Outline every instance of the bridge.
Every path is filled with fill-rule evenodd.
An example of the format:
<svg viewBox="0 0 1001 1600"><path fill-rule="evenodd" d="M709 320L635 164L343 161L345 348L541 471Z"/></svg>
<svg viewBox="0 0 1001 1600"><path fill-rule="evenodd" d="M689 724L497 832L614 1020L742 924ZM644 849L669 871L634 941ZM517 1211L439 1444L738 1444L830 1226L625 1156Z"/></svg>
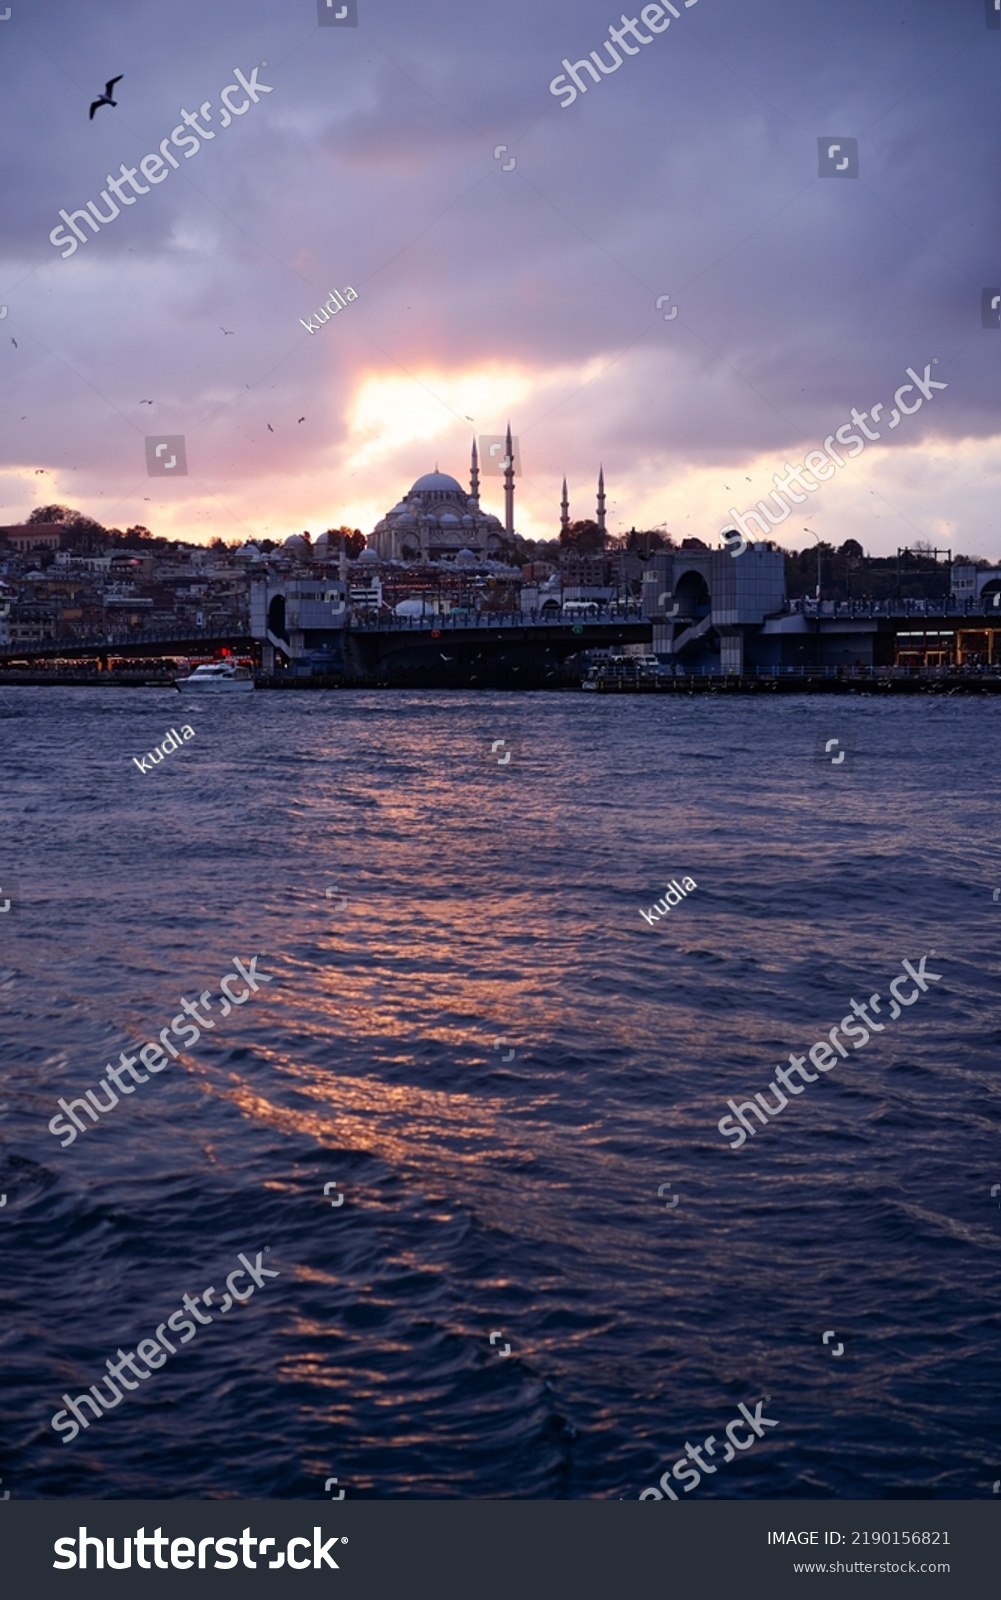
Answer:
<svg viewBox="0 0 1001 1600"><path fill-rule="evenodd" d="M267 677L269 685L307 675L323 683L424 687L555 687L568 679L563 669L567 658L585 651L651 643L652 625L635 607L621 613L570 621L558 616L517 612L399 618L394 616L368 619L354 617L325 635L325 649L307 651L306 659L294 660L289 638L269 630L264 641L241 629L214 632L181 627L120 629L88 638L0 647L0 664L92 661L106 667L112 657L143 660L175 656L208 656L224 648L253 657L259 667L265 645L289 658L289 666Z"/></svg>
<svg viewBox="0 0 1001 1600"><path fill-rule="evenodd" d="M599 649L620 652L625 645L652 645L656 630L658 652L675 653L715 626L711 607L689 607L686 596L670 629L636 606L609 608L595 616L570 619L560 613L489 612L403 617L342 612L335 625L298 632L293 638L268 626L265 637L254 637L248 624L213 630L189 626L121 628L88 637L17 645L0 644L0 668L16 663L92 662L106 669L112 657L142 660L213 655L225 648L267 668L268 685L311 679L324 684L432 687L554 687L579 680L576 664L568 670L568 658ZM822 641L827 637L834 651L854 653L865 635L872 636L871 665L888 666L920 636L963 635L980 627L988 639L984 661L1001 660L1001 595L972 600L836 601L797 600L765 615L761 637L798 629L788 640L801 659L812 634L823 651L814 663L821 668L835 659Z"/></svg>
<svg viewBox="0 0 1001 1600"><path fill-rule="evenodd" d="M543 614L483 612L469 616L376 619L352 622L343 633L345 681L400 686L551 688L579 679L576 672L569 678L563 669L568 658L590 650L620 649L627 644L651 644L653 626L635 607L622 614L582 618L573 621Z"/></svg>
<svg viewBox="0 0 1001 1600"><path fill-rule="evenodd" d="M53 660L76 660L88 658L105 662L111 657L149 658L167 656L211 655L226 647L244 654L255 654L255 642L246 629L215 632L185 628L116 630L82 639L53 640L21 645L0 644L0 663Z"/></svg>

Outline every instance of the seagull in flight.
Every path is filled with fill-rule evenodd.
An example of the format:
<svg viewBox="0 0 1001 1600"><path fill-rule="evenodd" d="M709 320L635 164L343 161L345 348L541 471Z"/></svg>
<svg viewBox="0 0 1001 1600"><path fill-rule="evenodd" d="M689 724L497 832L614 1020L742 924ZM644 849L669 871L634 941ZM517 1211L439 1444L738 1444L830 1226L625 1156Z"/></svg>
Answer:
<svg viewBox="0 0 1001 1600"><path fill-rule="evenodd" d="M152 405L154 402L151 400L143 399L138 403L143 404L148 404Z"/></svg>
<svg viewBox="0 0 1001 1600"><path fill-rule="evenodd" d="M267 426L268 430L274 433L274 429L270 423L268 423Z"/></svg>
<svg viewBox="0 0 1001 1600"><path fill-rule="evenodd" d="M221 330L224 334L229 334L231 335L236 331L232 330L226 330L220 326Z"/></svg>
<svg viewBox="0 0 1001 1600"><path fill-rule="evenodd" d="M91 104L88 119L92 120L97 109L103 105L117 106L117 103L111 97L115 85L122 80L123 75L119 75L106 82L104 95Z"/></svg>
<svg viewBox="0 0 1001 1600"><path fill-rule="evenodd" d="M300 424L306 420L304 416L298 419L298 423L300 423Z"/></svg>

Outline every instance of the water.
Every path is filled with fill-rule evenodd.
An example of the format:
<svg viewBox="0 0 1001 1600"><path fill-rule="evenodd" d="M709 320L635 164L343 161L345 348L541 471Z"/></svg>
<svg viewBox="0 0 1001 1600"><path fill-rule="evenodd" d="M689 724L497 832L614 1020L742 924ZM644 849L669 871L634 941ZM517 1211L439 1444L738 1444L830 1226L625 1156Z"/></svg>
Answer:
<svg viewBox="0 0 1001 1600"><path fill-rule="evenodd" d="M197 697L163 691L20 689L0 697L4 830L0 872L19 879L21 906L0 919L3 1419L0 1476L13 1497L322 1497L329 1477L351 1497L634 1498L685 1451L757 1401L779 1425L694 1489L694 1497L980 1497L1001 1471L998 1364L999 1158L995 746L1001 703L979 699L748 699L362 693ZM136 1037L151 1039L231 965L259 953L270 983L215 1029L65 1148L46 1129L58 1096L80 1096ZM738 1152L715 1129L730 1097L744 1100L901 969L932 949L942 980L880 1036L807 1089ZM236 1269L240 1252L278 1272L67 1444L50 1419L183 1304ZM145 776L131 763L185 722L196 735ZM817 737L857 740L854 770L816 767ZM639 914L686 874L698 887L652 929ZM495 738L523 744L506 768L486 759Z"/></svg>

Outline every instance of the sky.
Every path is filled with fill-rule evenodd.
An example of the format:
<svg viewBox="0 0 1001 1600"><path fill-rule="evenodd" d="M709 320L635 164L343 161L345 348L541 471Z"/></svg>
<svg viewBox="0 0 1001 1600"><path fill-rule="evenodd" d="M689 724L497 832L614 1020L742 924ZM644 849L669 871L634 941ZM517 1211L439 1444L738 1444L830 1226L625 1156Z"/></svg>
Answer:
<svg viewBox="0 0 1001 1600"><path fill-rule="evenodd" d="M0 523L19 523L38 505L69 504L108 525L203 542L372 525L435 465L466 482L471 439L512 428L521 449L515 525L529 539L555 536L564 473L573 517L593 516L596 472L604 465L611 534L651 527L709 542L851 416L891 400L910 367L948 385L825 482L773 535L785 547L853 538L877 556L920 540L1001 561L998 377L1001 329L981 326L982 289L1001 285L997 198L1001 30L988 27L987 0L677 0L666 31L622 34L621 66L575 97L551 82L594 50L610 66L609 28L639 15L600 0L349 0L343 25L318 25L319 0L184 0L156 8L145 0L13 0L0 29L0 117L5 125L4 224L0 246ZM187 476L148 473L145 440L183 437ZM820 177L818 144L858 140L858 177ZM92 201L109 220L70 249L60 216ZM500 477L483 478L481 504L503 516ZM132 187L119 175L162 147L164 154ZM349 289L357 296L323 323L317 310ZM88 107L116 74L115 106ZM181 111L196 115L209 140L187 132ZM100 195L119 177L119 215Z"/></svg>

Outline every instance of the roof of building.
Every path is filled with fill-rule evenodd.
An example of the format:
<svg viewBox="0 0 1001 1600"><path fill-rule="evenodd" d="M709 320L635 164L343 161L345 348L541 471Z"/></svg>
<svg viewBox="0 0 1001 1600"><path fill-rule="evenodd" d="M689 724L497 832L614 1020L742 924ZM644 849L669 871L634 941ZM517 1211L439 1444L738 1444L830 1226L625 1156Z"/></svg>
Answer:
<svg viewBox="0 0 1001 1600"><path fill-rule="evenodd" d="M451 476L436 471L420 477L413 485L410 494L435 491L453 493L464 499L468 498L468 492Z"/></svg>

